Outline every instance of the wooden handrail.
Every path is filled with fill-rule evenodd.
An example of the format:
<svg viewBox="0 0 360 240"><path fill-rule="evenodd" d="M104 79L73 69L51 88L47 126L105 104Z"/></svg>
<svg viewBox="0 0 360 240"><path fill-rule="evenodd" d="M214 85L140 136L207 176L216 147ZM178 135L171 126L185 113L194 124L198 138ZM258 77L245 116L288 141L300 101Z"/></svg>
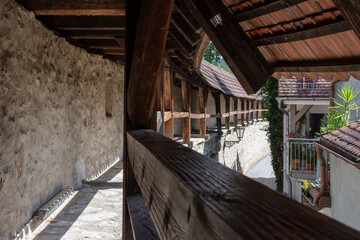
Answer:
<svg viewBox="0 0 360 240"><path fill-rule="evenodd" d="M222 118L239 114L245 114L255 112L265 112L269 110L267 109L252 109L254 110L240 111L233 111L229 113L219 114L200 114L190 113L190 118L194 119L211 118ZM187 112L172 112L174 113L167 111L169 112L164 112L164 120L165 122L171 119L172 118L176 119L187 118L189 117L189 113Z"/></svg>
<svg viewBox="0 0 360 240"><path fill-rule="evenodd" d="M134 174L143 196L147 204L161 239L294 239L360 239L359 232L326 216L316 212L253 180L222 165L217 162L194 151L151 130L139 130L127 133L128 149L128 155Z"/></svg>

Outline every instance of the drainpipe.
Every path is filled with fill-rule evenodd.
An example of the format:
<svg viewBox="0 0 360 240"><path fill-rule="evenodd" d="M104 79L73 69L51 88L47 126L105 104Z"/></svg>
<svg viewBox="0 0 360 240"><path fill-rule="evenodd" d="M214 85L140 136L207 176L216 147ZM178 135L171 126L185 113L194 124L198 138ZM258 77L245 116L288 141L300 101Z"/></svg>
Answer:
<svg viewBox="0 0 360 240"><path fill-rule="evenodd" d="M284 146L283 167L283 177L288 180L287 181L289 185L289 190L288 188L289 196L291 199L292 197L292 183L290 177L288 176L287 165L287 150ZM283 134L284 143L285 142L287 142L287 138L286 133L290 132L289 131L289 113L282 107L283 103L283 100L279 98L278 99L278 106L281 111L285 114L287 121L285 121L285 130Z"/></svg>
<svg viewBox="0 0 360 240"><path fill-rule="evenodd" d="M317 159L319 160L320 164L320 174L321 188L319 193L314 196L313 202L314 204L318 204L318 202L321 196L325 194L327 189L326 169L326 164L325 160L322 155L324 150L317 145L314 147L316 147Z"/></svg>
<svg viewBox="0 0 360 240"><path fill-rule="evenodd" d="M338 79L334 78L330 83L330 107L333 107L334 105L335 90L334 89L335 83L339 81Z"/></svg>

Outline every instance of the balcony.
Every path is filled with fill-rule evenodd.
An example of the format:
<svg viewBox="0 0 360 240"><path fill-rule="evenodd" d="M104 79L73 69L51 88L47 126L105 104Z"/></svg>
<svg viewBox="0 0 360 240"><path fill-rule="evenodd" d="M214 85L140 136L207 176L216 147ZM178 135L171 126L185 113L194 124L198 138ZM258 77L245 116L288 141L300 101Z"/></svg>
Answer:
<svg viewBox="0 0 360 240"><path fill-rule="evenodd" d="M328 98L330 95L330 83L323 79L312 80L308 78L304 78L300 79L293 78L291 79L279 79L279 97L307 97Z"/></svg>
<svg viewBox="0 0 360 240"><path fill-rule="evenodd" d="M317 161L316 152L315 148L314 143L318 139L295 138L293 139L289 138L287 143L288 153L288 160L289 172L291 176L297 178L314 180L316 177L316 169Z"/></svg>

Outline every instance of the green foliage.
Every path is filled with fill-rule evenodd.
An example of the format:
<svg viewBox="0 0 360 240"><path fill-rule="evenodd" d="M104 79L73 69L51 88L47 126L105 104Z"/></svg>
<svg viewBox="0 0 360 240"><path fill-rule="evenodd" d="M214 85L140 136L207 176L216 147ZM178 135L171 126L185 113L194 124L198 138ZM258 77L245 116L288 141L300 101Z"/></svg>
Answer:
<svg viewBox="0 0 360 240"><path fill-rule="evenodd" d="M270 145L272 157L272 164L276 178L277 190L282 193L283 187L283 175L282 171L283 167L283 163L282 159L283 153L283 114L278 107L277 97L278 95L278 79L271 77L263 87L261 90L261 95L264 97L261 101L265 103L265 107L269 111L264 113L264 117L269 123L269 127L266 129L268 138Z"/></svg>
<svg viewBox="0 0 360 240"><path fill-rule="evenodd" d="M204 54L203 59L212 64L228 72L232 73L232 72L229 67L224 60L221 55L216 48L212 42L210 42Z"/></svg>
<svg viewBox="0 0 360 240"><path fill-rule="evenodd" d="M356 110L357 114L359 108L356 103L352 103L358 94L351 85L345 85L339 90L337 94L342 101L337 101L339 100L334 99L335 106L330 108L331 109L330 113L326 115L327 121L323 121L321 128L320 134L324 134L338 129L348 125L350 122L350 115L352 111Z"/></svg>

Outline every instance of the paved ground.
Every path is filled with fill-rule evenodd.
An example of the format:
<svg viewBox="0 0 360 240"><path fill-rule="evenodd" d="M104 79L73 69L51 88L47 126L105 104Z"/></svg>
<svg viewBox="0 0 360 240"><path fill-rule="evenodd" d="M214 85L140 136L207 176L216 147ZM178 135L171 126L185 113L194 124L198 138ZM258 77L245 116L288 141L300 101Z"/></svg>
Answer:
<svg viewBox="0 0 360 240"><path fill-rule="evenodd" d="M271 155L268 156L256 164L247 172L246 176L247 176L265 185L274 190L276 190L275 177L273 169L271 163Z"/></svg>
<svg viewBox="0 0 360 240"><path fill-rule="evenodd" d="M34 232L36 240L78 240L85 239L89 240L94 239L121 239L122 223L122 168L122 162L116 164L109 170L97 179L86 184L78 191L74 193L72 198L68 203L58 214L54 219L54 223L49 223L38 233Z"/></svg>

